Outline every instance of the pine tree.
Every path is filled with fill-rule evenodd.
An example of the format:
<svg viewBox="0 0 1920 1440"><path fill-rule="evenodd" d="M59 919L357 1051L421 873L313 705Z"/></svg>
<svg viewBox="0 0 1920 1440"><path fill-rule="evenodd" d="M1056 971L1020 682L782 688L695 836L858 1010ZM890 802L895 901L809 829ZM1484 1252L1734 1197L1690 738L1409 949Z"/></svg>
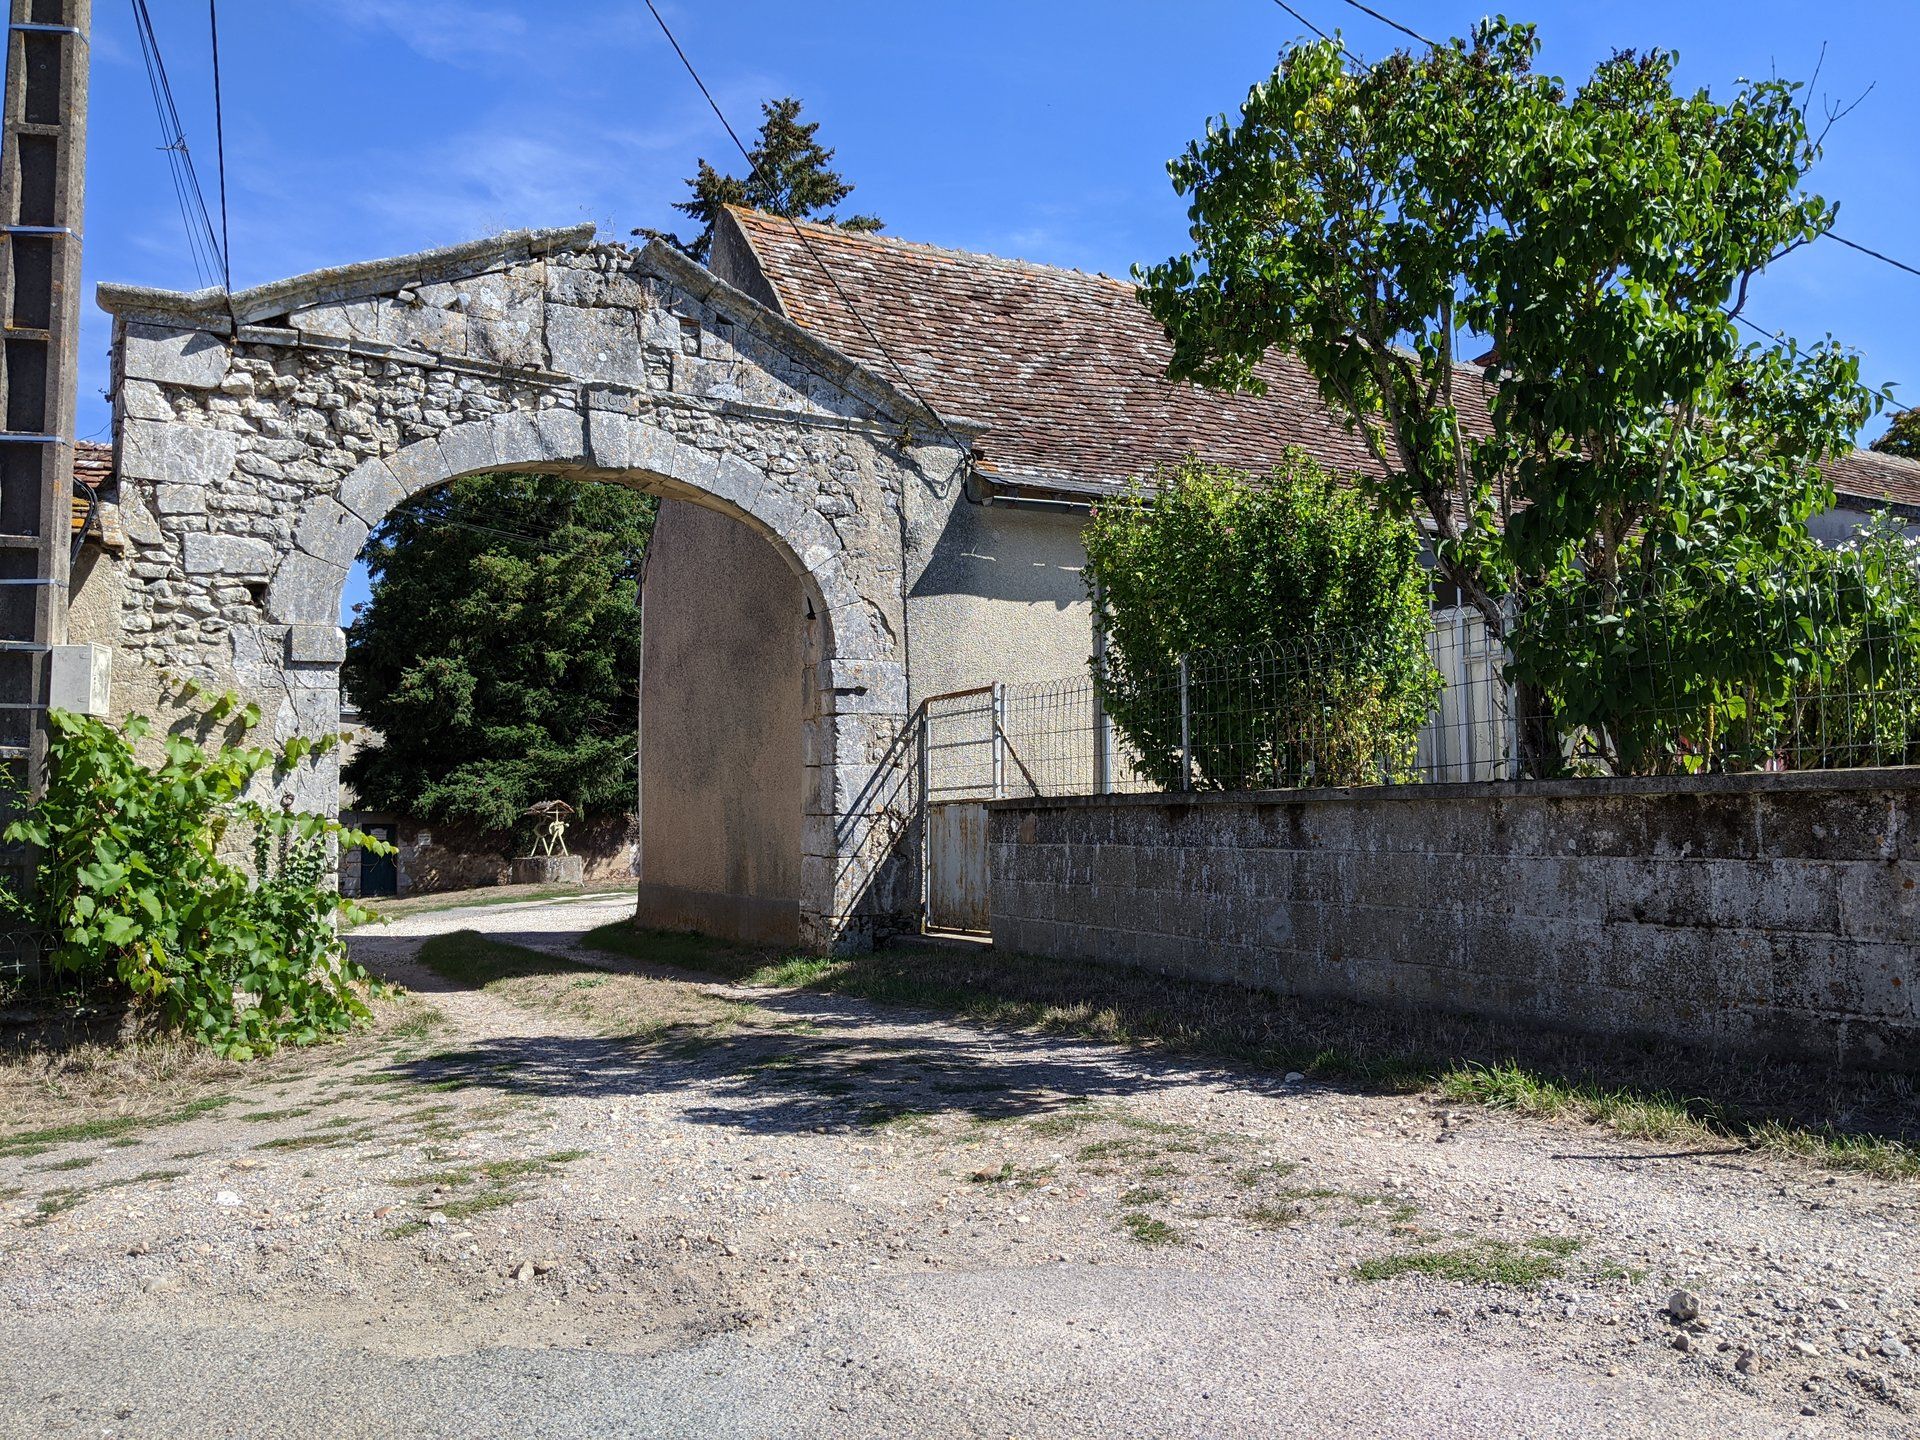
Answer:
<svg viewBox="0 0 1920 1440"><path fill-rule="evenodd" d="M1887 431L1872 443L1872 450L1885 454L1920 460L1920 407L1905 409L1894 415Z"/></svg>
<svg viewBox="0 0 1920 1440"><path fill-rule="evenodd" d="M841 219L833 212L855 189L830 164L836 152L820 145L815 136L820 123L800 120L802 102L793 96L762 103L763 120L757 140L749 152L750 174L744 179L720 171L704 158L699 159L696 175L686 181L692 197L673 206L701 224L701 233L690 242L665 232L641 229L633 233L668 240L703 264L710 250L713 221L725 205L738 205L785 217L823 221L851 230L872 232L883 228L883 222L873 215L857 214Z"/></svg>

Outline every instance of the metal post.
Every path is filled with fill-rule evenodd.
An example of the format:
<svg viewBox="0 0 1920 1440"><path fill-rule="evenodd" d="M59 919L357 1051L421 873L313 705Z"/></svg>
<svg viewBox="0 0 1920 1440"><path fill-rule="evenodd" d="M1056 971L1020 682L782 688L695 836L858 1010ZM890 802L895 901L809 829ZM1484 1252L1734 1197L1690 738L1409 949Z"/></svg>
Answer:
<svg viewBox="0 0 1920 1440"><path fill-rule="evenodd" d="M1095 793L1103 795L1113 793L1113 732L1111 718L1105 710L1099 687L1100 678L1104 676L1107 648L1106 629L1100 618L1103 613L1103 594L1096 589L1095 602L1092 704L1095 748Z"/></svg>
<svg viewBox="0 0 1920 1440"><path fill-rule="evenodd" d="M1181 764L1179 780L1179 788L1182 792L1191 790L1193 773L1190 716L1190 671L1188 655L1183 652L1179 658L1179 694L1181 733Z"/></svg>
<svg viewBox="0 0 1920 1440"><path fill-rule="evenodd" d="M995 800L1004 797L1005 742L1005 696L1003 683L995 682L992 687L991 698L992 728L992 795Z"/></svg>
<svg viewBox="0 0 1920 1440"><path fill-rule="evenodd" d="M931 766L929 733L930 709L924 700L919 708L918 741L918 759L919 795L917 808L919 820L919 896L920 930L925 934L930 922L931 876Z"/></svg>
<svg viewBox="0 0 1920 1440"><path fill-rule="evenodd" d="M1506 708L1505 741L1506 756L1505 772L1500 778L1510 780L1519 778L1517 703L1517 686L1511 677L1512 655L1506 639L1513 629L1517 612L1514 596L1508 595L1502 603L1503 631L1500 640L1501 674Z"/></svg>

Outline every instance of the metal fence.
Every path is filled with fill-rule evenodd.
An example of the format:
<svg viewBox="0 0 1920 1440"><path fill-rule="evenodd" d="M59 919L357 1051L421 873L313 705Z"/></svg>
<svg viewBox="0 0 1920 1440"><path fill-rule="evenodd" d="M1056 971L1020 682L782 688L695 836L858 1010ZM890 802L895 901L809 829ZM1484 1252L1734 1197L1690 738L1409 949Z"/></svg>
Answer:
<svg viewBox="0 0 1920 1440"><path fill-rule="evenodd" d="M1116 668L1043 682L993 685L928 704L924 782L928 800L1512 779L1523 775L1509 653L1473 608L1435 611L1424 643L1429 670L1381 662L1376 643L1349 637L1248 651L1185 655L1147 675L1127 676ZM1920 763L1920 610L1836 587L1760 613L1666 628L1645 618L1573 634L1561 667L1580 682L1553 699L1561 773L1593 775L1763 771ZM1687 650L1679 634L1725 635L1714 654ZM1743 669L1728 645L1750 657L1751 683L1726 678Z"/></svg>

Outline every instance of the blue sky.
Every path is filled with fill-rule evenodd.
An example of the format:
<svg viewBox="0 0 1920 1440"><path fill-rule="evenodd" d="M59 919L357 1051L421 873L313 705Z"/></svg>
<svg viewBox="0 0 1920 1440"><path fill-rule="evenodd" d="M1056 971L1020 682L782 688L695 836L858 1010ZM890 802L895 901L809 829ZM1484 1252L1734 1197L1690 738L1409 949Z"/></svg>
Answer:
<svg viewBox="0 0 1920 1440"><path fill-rule="evenodd" d="M326 265L438 245L518 226L595 222L617 237L642 224L669 227L697 155L721 164L737 157L637 0L226 0L221 35L234 284L239 287ZM1180 248L1184 215L1162 166L1213 114L1232 109L1302 27L1269 0L1056 0L1052 3L736 0L723 4L677 0L661 7L742 135L754 129L761 98L800 95L857 191L853 201L900 236L1118 274ZM1574 78L1616 47L1679 49L1685 83L1719 89L1744 75L1808 76L1827 45L1817 95L1864 103L1834 131L1815 187L1841 203L1838 232L1920 265L1910 198L1920 191L1920 6L1877 0L1535 0L1506 0L1507 13L1541 24L1547 68ZM85 271L89 279L193 288L202 283L186 245L126 4L97 0ZM1760 281L1748 310L1761 324L1810 339L1830 332L1863 351L1867 378L1920 400L1920 281L1827 242L1792 256ZM149 2L210 204L214 149L205 6L193 0ZM89 303L84 331L79 434L104 436L107 324ZM1296 9L1367 57L1386 52L1397 37L1341 0L1292 0ZM1460 33L1486 10L1452 0L1373 0L1374 6L1431 36Z"/></svg>

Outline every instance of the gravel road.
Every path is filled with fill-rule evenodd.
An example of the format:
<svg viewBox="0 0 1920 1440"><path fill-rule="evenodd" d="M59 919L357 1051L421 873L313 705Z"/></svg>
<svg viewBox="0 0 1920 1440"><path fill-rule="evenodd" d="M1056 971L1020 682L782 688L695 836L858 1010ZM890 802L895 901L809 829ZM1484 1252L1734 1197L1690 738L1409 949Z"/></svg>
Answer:
<svg viewBox="0 0 1920 1440"><path fill-rule="evenodd" d="M1676 1154L1593 1130L1341 1090L1061 1039L990 1031L838 998L566 965L579 934L626 911L625 900L569 900L417 914L352 942L366 963L406 983L442 1017L239 1088L216 1107L99 1137L0 1150L0 1434L152 1436L1350 1436L1354 1437L1911 1436L1920 1432L1920 1242L1914 1189L1724 1150ZM422 938L475 928L557 956L552 972L482 990L449 985L411 962ZM1700 1318L1679 1325L1666 1308L1679 1288L1699 1297Z"/></svg>

